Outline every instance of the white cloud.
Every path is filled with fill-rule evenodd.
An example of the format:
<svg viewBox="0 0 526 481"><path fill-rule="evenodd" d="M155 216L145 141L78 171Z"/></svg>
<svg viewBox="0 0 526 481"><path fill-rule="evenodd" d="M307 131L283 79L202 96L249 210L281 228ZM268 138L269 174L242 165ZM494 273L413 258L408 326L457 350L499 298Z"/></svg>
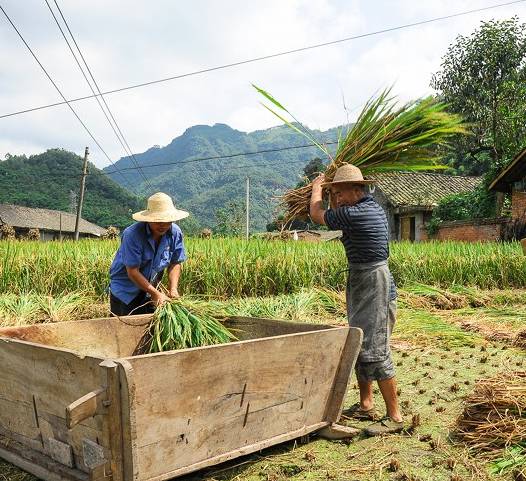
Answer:
<svg viewBox="0 0 526 481"><path fill-rule="evenodd" d="M165 145L191 125L221 122L246 131L269 127L279 122L259 105L260 98L250 86L252 81L271 92L311 127L325 129L345 122L342 95L353 119L366 99L383 87L395 83L395 91L404 100L430 93L429 82L448 46L459 33L468 34L485 18L508 18L514 14L525 16L524 5L512 6L361 39L110 95L106 97L134 152L143 151L155 144ZM115 0L76 0L72 3L61 0L60 5L102 89L106 90L360 34L492 4L489 0L424 0L416 2L412 0L268 0L264 2L194 0L191 4L166 0L151 2ZM29 154L60 146L82 154L86 144L91 147L93 161L100 166L109 164L66 107L62 106L0 120L0 159L8 152ZM45 4L40 0L7 0L3 5L67 96L77 97L89 92ZM4 19L0 18L0 64L4 66L0 80L0 114L57 101L59 97ZM93 100L73 104L114 161L123 156L123 151Z"/></svg>

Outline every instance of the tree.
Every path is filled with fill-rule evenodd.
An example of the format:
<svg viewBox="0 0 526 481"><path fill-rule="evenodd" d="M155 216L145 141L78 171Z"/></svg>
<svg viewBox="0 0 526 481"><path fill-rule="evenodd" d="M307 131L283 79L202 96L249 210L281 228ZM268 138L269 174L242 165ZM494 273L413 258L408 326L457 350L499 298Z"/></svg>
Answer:
<svg viewBox="0 0 526 481"><path fill-rule="evenodd" d="M322 160L317 157L308 162L304 168L303 171L304 176L302 180L297 184L296 189L303 186L313 181L315 177L317 177L320 173L325 171L326 167Z"/></svg>
<svg viewBox="0 0 526 481"><path fill-rule="evenodd" d="M224 208L220 208L215 211L216 222L215 233L220 236L241 236L244 226L245 210L242 206L235 202L229 202Z"/></svg>
<svg viewBox="0 0 526 481"><path fill-rule="evenodd" d="M441 100L449 104L449 110L461 114L472 127L472 136L460 136L453 143L453 152L449 157L449 163L458 173L468 175L493 174L498 170L518 152L526 137L526 45L526 24L520 24L517 16L507 20L482 22L480 27L469 36L458 36L455 43L451 45L442 60L441 70L432 77L431 86L436 89Z"/></svg>

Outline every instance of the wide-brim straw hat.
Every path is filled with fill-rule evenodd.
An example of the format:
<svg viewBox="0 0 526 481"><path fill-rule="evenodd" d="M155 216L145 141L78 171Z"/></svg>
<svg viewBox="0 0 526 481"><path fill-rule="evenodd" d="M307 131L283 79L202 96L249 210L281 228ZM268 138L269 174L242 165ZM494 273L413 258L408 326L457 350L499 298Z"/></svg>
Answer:
<svg viewBox="0 0 526 481"><path fill-rule="evenodd" d="M357 167L351 164L347 164L338 168L335 174L332 182L323 183L322 186L325 187L330 187L336 184L354 184L367 185L372 184L376 181L372 180L368 180L364 179L361 170Z"/></svg>
<svg viewBox="0 0 526 481"><path fill-rule="evenodd" d="M185 218L191 215L187 212L176 208L170 196L164 193L158 192L148 198L147 209L133 214L132 218L137 221L144 222L174 222Z"/></svg>

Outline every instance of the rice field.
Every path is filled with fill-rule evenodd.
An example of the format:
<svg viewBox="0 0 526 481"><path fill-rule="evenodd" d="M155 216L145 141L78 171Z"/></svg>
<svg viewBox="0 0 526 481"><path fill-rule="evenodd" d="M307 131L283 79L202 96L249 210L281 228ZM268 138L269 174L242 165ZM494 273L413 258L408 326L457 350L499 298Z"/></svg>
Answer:
<svg viewBox="0 0 526 481"><path fill-rule="evenodd" d="M347 262L340 242L320 243L230 239L186 239L188 257L183 274L181 289L184 294L205 295L217 298L255 296L268 296L298 292L305 288L324 288L341 290L345 287ZM100 297L105 295L109 280L108 276L109 266L118 247L118 241L85 240L77 243L71 241L43 243L39 242L0 241L0 293L59 295L75 291L91 297ZM454 285L487 289L526 288L526 260L519 243L473 243L446 242L442 243L391 243L390 267L398 286L421 284L448 288Z"/></svg>

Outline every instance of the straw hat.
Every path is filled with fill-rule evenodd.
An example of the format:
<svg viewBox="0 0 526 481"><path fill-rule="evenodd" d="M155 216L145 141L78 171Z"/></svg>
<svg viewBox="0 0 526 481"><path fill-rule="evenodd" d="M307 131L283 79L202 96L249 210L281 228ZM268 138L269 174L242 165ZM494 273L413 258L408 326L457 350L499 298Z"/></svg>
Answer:
<svg viewBox="0 0 526 481"><path fill-rule="evenodd" d="M360 169L352 164L345 164L337 169L333 181L322 184L325 187L329 187L335 184L341 184L345 183L366 185L375 183L373 180L365 180Z"/></svg>
<svg viewBox="0 0 526 481"><path fill-rule="evenodd" d="M133 214L132 218L137 221L148 222L172 222L183 219L189 216L189 213L185 211L176 209L170 196L164 193L158 192L148 198L147 209Z"/></svg>

